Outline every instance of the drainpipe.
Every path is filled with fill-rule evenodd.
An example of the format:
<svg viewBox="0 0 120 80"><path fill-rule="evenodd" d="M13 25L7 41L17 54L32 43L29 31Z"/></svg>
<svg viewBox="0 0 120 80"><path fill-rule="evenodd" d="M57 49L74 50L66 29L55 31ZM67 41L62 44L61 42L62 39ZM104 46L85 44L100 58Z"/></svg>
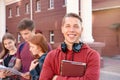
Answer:
<svg viewBox="0 0 120 80"><path fill-rule="evenodd" d="M33 11L32 0L30 0L30 19L33 20Z"/></svg>

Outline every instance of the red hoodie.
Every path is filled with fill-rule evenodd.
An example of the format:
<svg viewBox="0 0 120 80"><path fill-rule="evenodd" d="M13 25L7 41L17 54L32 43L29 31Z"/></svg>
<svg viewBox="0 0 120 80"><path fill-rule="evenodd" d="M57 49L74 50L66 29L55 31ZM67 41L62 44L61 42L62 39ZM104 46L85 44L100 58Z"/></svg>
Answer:
<svg viewBox="0 0 120 80"><path fill-rule="evenodd" d="M58 76L56 80L99 80L100 70L100 57L99 53L89 47L85 44L84 44L79 52L74 54L74 61L83 62L87 64L86 68L85 75L81 77L73 77L61 76L60 73L60 68L61 60L65 59L66 54L61 51L61 49L60 45L57 49L53 50L47 54L45 61L43 65L43 66L40 76L39 80L52 80L52 78L56 75ZM71 60L72 59L72 55L73 51L68 51L67 54L67 60Z"/></svg>

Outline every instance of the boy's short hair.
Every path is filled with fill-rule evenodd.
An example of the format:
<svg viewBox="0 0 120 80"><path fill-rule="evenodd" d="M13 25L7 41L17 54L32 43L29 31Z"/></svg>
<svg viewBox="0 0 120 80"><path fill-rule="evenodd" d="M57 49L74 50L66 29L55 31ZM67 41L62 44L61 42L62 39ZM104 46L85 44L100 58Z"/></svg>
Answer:
<svg viewBox="0 0 120 80"><path fill-rule="evenodd" d="M62 26L65 22L65 18L69 17L73 17L79 19L80 22L82 22L82 18L78 15L74 13L70 13L66 14L63 18L62 23Z"/></svg>
<svg viewBox="0 0 120 80"><path fill-rule="evenodd" d="M19 23L17 27L18 27L18 31L21 31L27 29L31 31L35 28L35 25L32 19L31 21L29 18L25 18L23 19L19 22Z"/></svg>

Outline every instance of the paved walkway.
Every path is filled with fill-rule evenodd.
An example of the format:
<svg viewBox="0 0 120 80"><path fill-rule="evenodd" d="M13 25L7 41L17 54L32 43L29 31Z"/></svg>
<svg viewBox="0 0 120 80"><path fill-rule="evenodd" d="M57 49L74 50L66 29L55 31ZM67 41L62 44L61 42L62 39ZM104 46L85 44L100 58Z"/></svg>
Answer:
<svg viewBox="0 0 120 80"><path fill-rule="evenodd" d="M103 68L101 68L100 76L100 80L120 80L120 56L115 56L117 57L103 57L103 60L104 64ZM0 78L0 80L1 80L1 79Z"/></svg>
<svg viewBox="0 0 120 80"><path fill-rule="evenodd" d="M120 56L117 56L113 57L103 57L104 65L103 69L102 67L101 70L100 80L120 80Z"/></svg>

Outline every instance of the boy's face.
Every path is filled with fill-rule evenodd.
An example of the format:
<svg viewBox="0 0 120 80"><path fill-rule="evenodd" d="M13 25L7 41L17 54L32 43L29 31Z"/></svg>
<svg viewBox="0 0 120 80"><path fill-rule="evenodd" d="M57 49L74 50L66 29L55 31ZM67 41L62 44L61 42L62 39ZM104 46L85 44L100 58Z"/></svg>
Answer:
<svg viewBox="0 0 120 80"><path fill-rule="evenodd" d="M32 31L31 31L27 29L20 31L20 33L22 37L25 41L27 41L35 34L34 30Z"/></svg>
<svg viewBox="0 0 120 80"><path fill-rule="evenodd" d="M65 40L65 42L69 44L78 43L82 32L83 31L82 24L79 19L72 17L67 17L66 16L65 21L62 27L62 32L64 36Z"/></svg>

